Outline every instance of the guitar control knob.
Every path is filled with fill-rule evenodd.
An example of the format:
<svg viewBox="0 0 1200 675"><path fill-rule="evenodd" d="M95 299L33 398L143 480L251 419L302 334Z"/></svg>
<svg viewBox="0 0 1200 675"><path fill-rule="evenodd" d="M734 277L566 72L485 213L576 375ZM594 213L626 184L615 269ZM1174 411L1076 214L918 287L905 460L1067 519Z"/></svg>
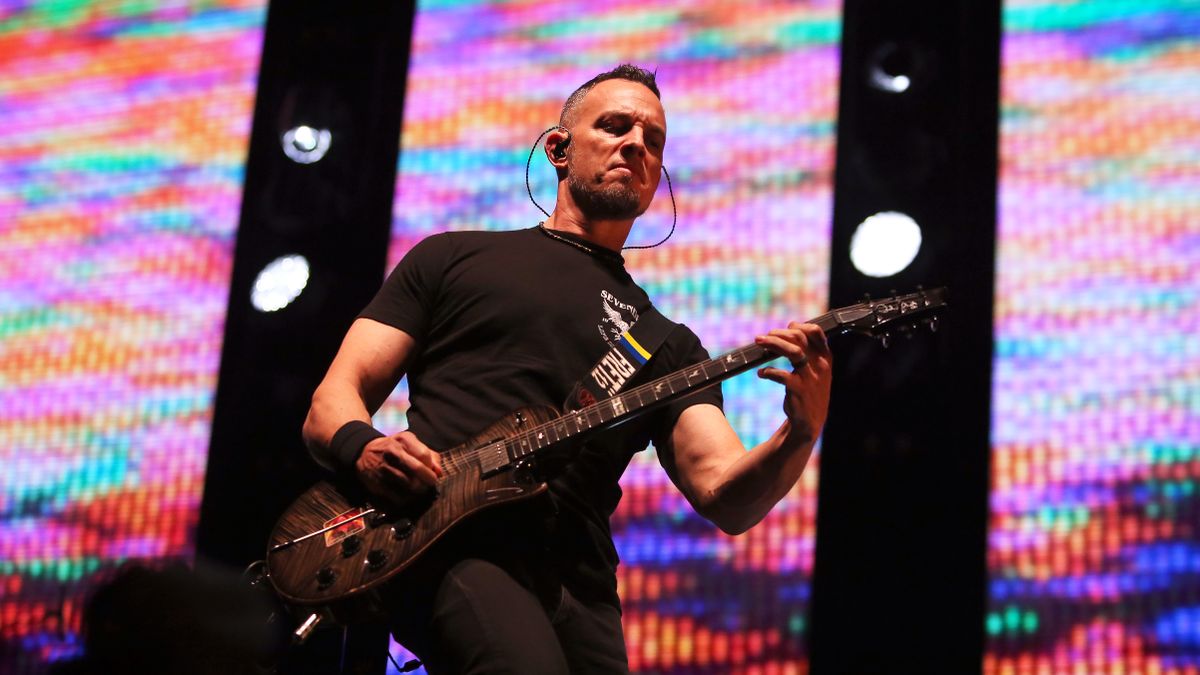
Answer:
<svg viewBox="0 0 1200 675"><path fill-rule="evenodd" d="M362 548L362 540L356 535L351 535L341 541L341 549L343 557L349 557L357 553Z"/></svg>
<svg viewBox="0 0 1200 675"><path fill-rule="evenodd" d="M384 566L387 562L388 557L386 551L379 549L374 549L369 551L366 557L366 564L369 569L373 570L377 570Z"/></svg>
<svg viewBox="0 0 1200 675"><path fill-rule="evenodd" d="M323 567L316 573L316 579L319 588L324 589L329 587L336 581L337 575L336 571L330 567Z"/></svg>
<svg viewBox="0 0 1200 675"><path fill-rule="evenodd" d="M414 526L411 520L407 518L402 518L393 523L392 530L393 538L400 540L408 538L413 532Z"/></svg>

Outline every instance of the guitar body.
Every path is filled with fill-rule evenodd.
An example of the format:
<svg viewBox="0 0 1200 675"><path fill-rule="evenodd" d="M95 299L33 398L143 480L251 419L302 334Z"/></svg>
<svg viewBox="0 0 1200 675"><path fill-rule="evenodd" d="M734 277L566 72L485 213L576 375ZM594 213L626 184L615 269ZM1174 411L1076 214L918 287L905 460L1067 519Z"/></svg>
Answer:
<svg viewBox="0 0 1200 675"><path fill-rule="evenodd" d="M396 505L381 505L371 502L359 486L322 481L301 495L281 516L270 537L267 557L268 577L282 600L292 605L328 608L340 621L366 618L383 609L382 593L454 527L485 510L506 504L525 501L547 492L547 485L521 466L483 478L477 463L471 464L470 451L503 438L510 438L528 428L557 418L559 413L551 407L526 408L510 413L461 445L442 453L444 467L457 466L455 471L447 470L435 494ZM318 535L294 541L332 526L336 526ZM377 509L364 517L354 517L371 508Z"/></svg>

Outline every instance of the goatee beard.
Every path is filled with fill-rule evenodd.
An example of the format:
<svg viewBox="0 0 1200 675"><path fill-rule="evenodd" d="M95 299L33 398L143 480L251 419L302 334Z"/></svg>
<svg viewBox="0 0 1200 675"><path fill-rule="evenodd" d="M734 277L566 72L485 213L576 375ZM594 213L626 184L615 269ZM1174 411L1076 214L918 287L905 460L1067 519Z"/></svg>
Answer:
<svg viewBox="0 0 1200 675"><path fill-rule="evenodd" d="M629 186L622 183L603 185L593 184L580 179L575 173L569 171L567 179L568 187L577 207L590 219L601 220L620 220L634 218L640 215L644 211L640 207L637 192Z"/></svg>

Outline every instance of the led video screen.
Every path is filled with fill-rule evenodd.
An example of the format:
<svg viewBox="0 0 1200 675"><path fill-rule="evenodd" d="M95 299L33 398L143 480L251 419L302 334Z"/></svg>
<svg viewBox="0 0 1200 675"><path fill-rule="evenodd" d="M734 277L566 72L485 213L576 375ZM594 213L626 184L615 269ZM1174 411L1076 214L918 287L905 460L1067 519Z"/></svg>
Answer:
<svg viewBox="0 0 1200 675"><path fill-rule="evenodd" d="M1003 14L1001 153L993 406L993 456L989 561L990 581L986 673L1192 673L1200 671L1200 454L1200 219L1200 4L1186 0L1148 2L1009 0Z"/></svg>
<svg viewBox="0 0 1200 675"><path fill-rule="evenodd" d="M262 0L207 0L194 2L0 2L0 466L0 669L17 673L43 672L53 664L81 655L80 614L88 591L130 559L191 561L206 462L213 402L265 12Z"/></svg>
<svg viewBox="0 0 1200 675"><path fill-rule="evenodd" d="M1005 4L995 362L987 672L1193 672L1200 667L1200 554L1197 505L1200 380L1196 268L1200 260L1200 7L1193 1L1009 2ZM265 7L263 2L0 2L0 460L0 635L22 673L79 655L80 602L93 582L130 558L191 559ZM539 132L556 122L563 97L593 74L626 60L657 69L671 131L665 158L676 188L680 228L664 247L626 253L628 268L667 314L690 325L714 354L744 343L757 332L823 311L827 284L841 3L803 3L421 3L416 17L390 261L434 231L529 228L543 217L524 194L525 159ZM642 672L802 672L805 668L817 463L763 525L735 539L701 521L669 482L650 451L638 456L622 480L625 496L613 522L622 563L619 573L631 667ZM776 387L747 375L724 384L727 415L748 445L762 440L781 419ZM629 243L653 243L671 228L666 184ZM550 208L555 176L538 155L530 177L535 197ZM404 389L375 420L380 428L403 428Z"/></svg>

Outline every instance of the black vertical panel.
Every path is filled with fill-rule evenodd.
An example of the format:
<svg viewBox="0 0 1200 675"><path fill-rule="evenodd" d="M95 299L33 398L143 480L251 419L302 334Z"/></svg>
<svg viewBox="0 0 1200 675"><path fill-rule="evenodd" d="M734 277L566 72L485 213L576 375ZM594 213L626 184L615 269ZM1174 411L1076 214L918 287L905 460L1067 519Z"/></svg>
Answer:
<svg viewBox="0 0 1200 675"><path fill-rule="evenodd" d="M949 286L951 307L942 314L938 331L896 341L887 349L869 339L845 338L836 341L833 399L822 450L810 642L814 673L967 673L981 670L984 638L992 316L997 161L1000 0L923 1L847 0L845 4L831 275L831 307L923 286ZM869 278L853 268L849 255L851 235L864 218L880 211L899 211L912 216L923 229L923 245L911 267L888 279ZM897 94L871 85L873 67L883 75L908 75L910 88Z"/></svg>
<svg viewBox="0 0 1200 675"><path fill-rule="evenodd" d="M239 566L264 557L268 532L287 504L320 476L307 454L299 434L310 399L356 313L367 303L382 282L389 240L402 108L413 11L412 3L381 0L335 4L310 0L272 2L268 15L238 234L197 546L201 556ZM262 313L250 305L251 288L260 270L277 256L303 254L312 266L308 286L292 304L276 312ZM301 164L289 159L282 150L283 132L299 124L328 129L333 136L326 156L315 163Z"/></svg>

